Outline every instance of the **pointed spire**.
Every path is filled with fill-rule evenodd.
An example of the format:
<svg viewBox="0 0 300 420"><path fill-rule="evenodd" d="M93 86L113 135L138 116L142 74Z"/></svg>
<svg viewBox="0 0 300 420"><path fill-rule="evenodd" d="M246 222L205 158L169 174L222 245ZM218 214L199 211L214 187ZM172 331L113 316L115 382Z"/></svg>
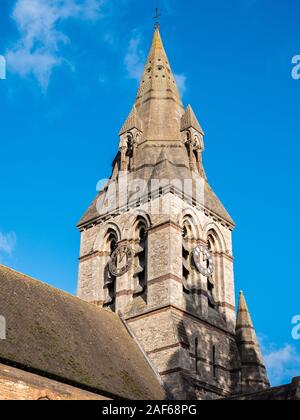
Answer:
<svg viewBox="0 0 300 420"><path fill-rule="evenodd" d="M140 84L137 96L137 102L139 102L142 96L150 89L161 91L168 89L173 93L182 107L182 104L175 78L172 72L167 55L164 48L163 43L159 29L157 28L154 33L151 47Z"/></svg>
<svg viewBox="0 0 300 420"><path fill-rule="evenodd" d="M243 291L240 291L239 306L238 310L237 329L238 330L242 333L244 332L244 328L243 327L254 329L253 323L250 315L249 311Z"/></svg>
<svg viewBox="0 0 300 420"><path fill-rule="evenodd" d="M159 28L157 27L155 31L154 36L152 42L152 48L150 54L153 57L155 51L160 50L166 55L165 51L164 50L162 39L161 37Z"/></svg>
<svg viewBox="0 0 300 420"><path fill-rule="evenodd" d="M181 131L184 131L190 128L194 128L197 131L202 135L204 135L204 132L200 124L199 123L197 118L190 104L188 106L181 120Z"/></svg>
<svg viewBox="0 0 300 420"><path fill-rule="evenodd" d="M140 131L142 132L143 131L142 126L142 122L139 116L135 105L134 105L127 119L121 129L119 133L120 136L125 133L135 128Z"/></svg>
<svg viewBox="0 0 300 420"><path fill-rule="evenodd" d="M242 365L241 374L242 392L250 392L268 388L270 385L260 348L252 321L244 295L241 290L240 296L237 323L236 328L236 338Z"/></svg>
<svg viewBox="0 0 300 420"><path fill-rule="evenodd" d="M169 140L180 140L180 120L184 112L184 110L175 78L170 66L163 44L159 29L155 29L151 47L137 94L135 105L142 120L144 128L145 140L156 140L160 141Z"/></svg>

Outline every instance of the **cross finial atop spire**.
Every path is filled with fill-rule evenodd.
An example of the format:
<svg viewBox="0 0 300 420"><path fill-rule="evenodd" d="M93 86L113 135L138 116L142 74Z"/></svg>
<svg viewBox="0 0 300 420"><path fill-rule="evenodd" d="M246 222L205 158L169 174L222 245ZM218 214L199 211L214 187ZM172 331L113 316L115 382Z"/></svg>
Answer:
<svg viewBox="0 0 300 420"><path fill-rule="evenodd" d="M159 29L160 25L159 24L159 18L161 15L159 12L158 1L159 0L157 0L156 7L156 15L154 17L155 21L156 19L155 29Z"/></svg>

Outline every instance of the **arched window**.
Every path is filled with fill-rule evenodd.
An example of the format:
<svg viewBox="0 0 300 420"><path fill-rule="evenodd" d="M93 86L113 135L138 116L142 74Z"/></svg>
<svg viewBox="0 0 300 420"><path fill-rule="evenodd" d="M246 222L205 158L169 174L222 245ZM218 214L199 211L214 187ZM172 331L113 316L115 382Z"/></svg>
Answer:
<svg viewBox="0 0 300 420"><path fill-rule="evenodd" d="M194 157L194 161L197 165L198 163L198 155L199 157L197 149L193 149Z"/></svg>
<svg viewBox="0 0 300 420"><path fill-rule="evenodd" d="M216 305L214 297L215 280L214 276L215 276L214 272L210 277L209 276L207 281L208 299L208 303L210 307L215 308ZM215 241L212 235L208 235L207 245L208 249L212 256L213 257L214 257L215 245ZM209 267L209 261L207 261L207 267Z"/></svg>
<svg viewBox="0 0 300 420"><path fill-rule="evenodd" d="M188 154L190 153L190 149L191 135L189 131L186 132L186 137L185 144Z"/></svg>
<svg viewBox="0 0 300 420"><path fill-rule="evenodd" d="M126 152L127 162L127 170L130 172L132 170L133 162L133 140L131 136L128 136L127 139L127 148Z"/></svg>
<svg viewBox="0 0 300 420"><path fill-rule="evenodd" d="M202 172L202 157L203 145L201 141L198 136L195 136L193 144L194 162L195 160L196 165L196 169L199 173L201 176Z"/></svg>
<svg viewBox="0 0 300 420"><path fill-rule="evenodd" d="M146 225L144 221L139 221L136 230L136 235L138 243L137 246L137 250L136 255L137 259L136 264L135 276L137 280L137 287L134 293L136 295L140 295L144 293L146 289L147 279L146 271L147 263L146 261L147 257L147 229Z"/></svg>
<svg viewBox="0 0 300 420"><path fill-rule="evenodd" d="M195 161L197 165L199 161L199 146L200 144L198 139L197 136L194 140L193 148L194 158Z"/></svg>
<svg viewBox="0 0 300 420"><path fill-rule="evenodd" d="M104 278L105 282L104 287L107 291L107 297L104 303L104 307L108 307L115 311L116 287L116 277L111 274L109 268L109 263L112 256L117 247L118 241L116 233L112 230L110 230L107 235L107 243L106 243L108 251L109 259L108 257L108 262L105 268L105 274Z"/></svg>
<svg viewBox="0 0 300 420"><path fill-rule="evenodd" d="M183 225L182 234L182 271L183 285L183 289L184 293L189 294L190 294L189 281L191 275L190 254L189 244L188 242L191 236L191 229L190 225L187 220Z"/></svg>

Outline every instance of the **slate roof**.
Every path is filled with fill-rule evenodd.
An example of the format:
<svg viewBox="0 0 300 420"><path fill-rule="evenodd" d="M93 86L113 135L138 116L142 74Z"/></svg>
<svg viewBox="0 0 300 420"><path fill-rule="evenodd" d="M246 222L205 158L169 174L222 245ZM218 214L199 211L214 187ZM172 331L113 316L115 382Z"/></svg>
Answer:
<svg viewBox="0 0 300 420"><path fill-rule="evenodd" d="M165 394L155 374L141 351L117 315L97 307L8 268L0 265L0 314L6 318L7 328L7 340L0 340L0 363L5 363L92 391L108 397L123 399L143 400L164 399Z"/></svg>
<svg viewBox="0 0 300 420"><path fill-rule="evenodd" d="M183 131L192 127L193 128L203 135L204 135L204 132L191 106L189 104L181 120L181 131Z"/></svg>
<svg viewBox="0 0 300 420"><path fill-rule="evenodd" d="M189 169L185 164L176 164L169 159L167 159L163 151L164 157L161 154L156 164L148 168L149 173L145 173L141 171L134 174L137 178L140 172L141 179L146 179L150 183L151 179L168 179L171 181L175 179L186 179L193 178ZM205 208L212 212L217 216L229 223L233 228L236 224L223 205L206 180L204 182L204 204ZM81 219L78 224L79 228L84 225L101 216L97 210L97 202L100 195L104 192L100 192L95 198Z"/></svg>
<svg viewBox="0 0 300 420"><path fill-rule="evenodd" d="M290 384L267 389L263 391L249 394L242 395L238 395L227 400L243 400L272 401L300 400L300 377L298 377L293 379L292 383Z"/></svg>
<svg viewBox="0 0 300 420"><path fill-rule="evenodd" d="M119 133L120 136L128 131L135 128L139 130L139 131L143 131L143 125L141 120L138 114L135 106L134 106L126 120L121 129Z"/></svg>

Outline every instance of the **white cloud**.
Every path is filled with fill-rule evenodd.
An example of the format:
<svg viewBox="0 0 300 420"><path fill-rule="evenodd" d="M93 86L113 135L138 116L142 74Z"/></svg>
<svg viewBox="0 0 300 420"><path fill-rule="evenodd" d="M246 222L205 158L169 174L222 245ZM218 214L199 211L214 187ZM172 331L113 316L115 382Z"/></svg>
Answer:
<svg viewBox="0 0 300 420"><path fill-rule="evenodd" d="M129 77L138 81L140 81L141 77L143 73L145 61L146 61L144 51L140 47L141 39L140 35L135 35L130 41L129 45L128 50L125 57L125 63Z"/></svg>
<svg viewBox="0 0 300 420"><path fill-rule="evenodd" d="M44 91L47 89L50 78L54 67L61 63L61 59L50 52L41 49L34 52L29 51L24 48L21 48L14 51L9 51L7 54L7 58L9 65L11 71L18 73L21 77L25 77L31 74L35 76Z"/></svg>
<svg viewBox="0 0 300 420"><path fill-rule="evenodd" d="M175 79L180 93L182 97L183 97L185 93L187 88L186 84L187 80L186 76L182 74L174 74Z"/></svg>
<svg viewBox="0 0 300 420"><path fill-rule="evenodd" d="M290 382L293 377L300 375L300 354L295 347L289 344L279 347L274 344L270 344L267 339L264 337L260 338L262 349L267 370L270 380L271 384L274 386Z"/></svg>
<svg viewBox="0 0 300 420"><path fill-rule="evenodd" d="M101 10L104 0L17 0L13 12L12 17L20 33L20 38L10 51L6 54L9 69L23 77L33 75L39 82L44 91L46 90L54 67L59 65L64 61L60 52L61 47L69 42L69 39L62 29L62 23L69 19L82 19L95 21L101 17Z"/></svg>
<svg viewBox="0 0 300 420"><path fill-rule="evenodd" d="M15 247L16 243L16 234L13 232L6 234L4 234L0 232L0 253L1 253L9 255L12 253Z"/></svg>

